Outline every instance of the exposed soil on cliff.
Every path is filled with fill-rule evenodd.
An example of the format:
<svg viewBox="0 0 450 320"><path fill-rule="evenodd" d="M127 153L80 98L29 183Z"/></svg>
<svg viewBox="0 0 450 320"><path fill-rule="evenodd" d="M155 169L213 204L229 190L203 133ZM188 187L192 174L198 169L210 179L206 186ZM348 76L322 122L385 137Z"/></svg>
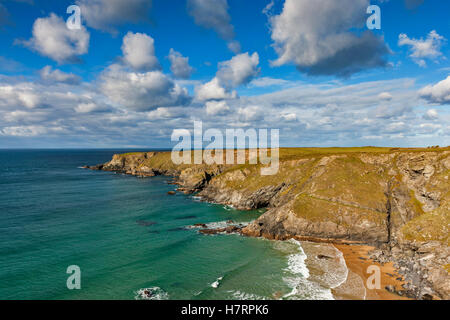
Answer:
<svg viewBox="0 0 450 320"><path fill-rule="evenodd" d="M347 244L367 244L378 248L373 259L381 263L393 262L403 273L407 282L407 290L417 298L439 297L450 300L449 251L450 203L450 148L430 149L350 148L300 149L281 149L279 172L271 176L261 176L260 171L262 165L176 165L172 162L170 153L139 153L116 155L109 163L89 168L97 170L113 171L143 177L166 175L175 177L183 193L197 193L203 200L231 206L243 210L263 208L269 209L261 217L246 227L227 230L221 232L236 232L249 236L280 240L292 239Z"/></svg>

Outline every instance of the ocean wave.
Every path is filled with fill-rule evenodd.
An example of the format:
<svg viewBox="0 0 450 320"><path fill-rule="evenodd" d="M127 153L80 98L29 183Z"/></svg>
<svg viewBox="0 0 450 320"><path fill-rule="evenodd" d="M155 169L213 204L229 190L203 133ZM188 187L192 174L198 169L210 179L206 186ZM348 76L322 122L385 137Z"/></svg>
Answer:
<svg viewBox="0 0 450 320"><path fill-rule="evenodd" d="M218 221L220 222L216 222L208 223L206 225L208 230L209 229L219 229L228 227L230 225L226 222L228 221Z"/></svg>
<svg viewBox="0 0 450 320"><path fill-rule="evenodd" d="M235 300L267 300L267 298L254 294L250 293L242 292L238 290L232 290L226 292L230 294L230 299Z"/></svg>
<svg viewBox="0 0 450 320"><path fill-rule="evenodd" d="M334 300L331 290L323 287L318 283L309 280L310 276L310 272L305 262L308 257L299 241L292 239L282 243L277 243L275 248L285 253L288 253L288 265L284 270L285 274L283 280L287 286L292 290L281 298L285 299L294 299L317 300Z"/></svg>
<svg viewBox="0 0 450 320"><path fill-rule="evenodd" d="M331 289L322 287L317 283L301 277L284 277L283 279L288 286L292 288L291 292L286 294L281 298L289 300L291 299L294 300L334 300L333 293L332 295Z"/></svg>
<svg viewBox="0 0 450 320"><path fill-rule="evenodd" d="M153 287L149 288L144 288L139 290L135 292L135 300L168 300L169 298L169 294L160 288L158 287Z"/></svg>
<svg viewBox="0 0 450 320"><path fill-rule="evenodd" d="M292 239L287 241L294 244L298 247L297 248L298 252L290 255L288 257L288 266L286 270L296 275L300 275L304 277L306 279L310 277L309 271L306 265L305 261L307 258L307 256L304 251L299 241Z"/></svg>
<svg viewBox="0 0 450 320"><path fill-rule="evenodd" d="M218 279L217 277L217 280L211 284L211 287L214 288L218 288L220 284L220 283L223 279L223 277L219 277Z"/></svg>
<svg viewBox="0 0 450 320"><path fill-rule="evenodd" d="M315 270L320 270L320 272L316 272L311 275L310 280L318 282L323 286L333 289L338 287L346 281L349 272L343 254L334 246L330 244L304 243L304 249L310 257L308 260L308 266Z"/></svg>

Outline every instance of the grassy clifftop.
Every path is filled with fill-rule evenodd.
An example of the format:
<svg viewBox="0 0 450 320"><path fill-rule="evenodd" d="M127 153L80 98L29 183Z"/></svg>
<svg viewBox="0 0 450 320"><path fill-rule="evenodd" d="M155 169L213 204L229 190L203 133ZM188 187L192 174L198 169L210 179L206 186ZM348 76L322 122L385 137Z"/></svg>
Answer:
<svg viewBox="0 0 450 320"><path fill-rule="evenodd" d="M233 206L239 209L267 208L266 213L242 230L244 235L277 239L315 239L322 241L377 244L382 250L382 255L399 262L413 277L418 297L426 293L430 285L442 298L450 298L449 253L450 201L450 147L444 148L410 149L365 147L367 148L284 148L279 150L280 156L279 170L275 175L261 176L261 165L197 165L187 164L177 165L172 162L170 152L157 153L153 152L132 153L114 156L111 162L92 168L101 170L114 171L140 176L168 175L176 177L183 192L197 192L205 200Z"/></svg>
<svg viewBox="0 0 450 320"><path fill-rule="evenodd" d="M140 152L115 155L112 161L103 166L103 170L114 170L136 175L149 176L160 174L177 176L187 191L201 191L200 195L209 200L231 205L243 209L251 209L259 207L280 208L310 222L327 223L328 228L334 228L337 236L351 238L354 225L378 227L379 240L393 236L399 239L423 241L436 240L449 243L448 227L450 223L448 204L450 197L450 148L388 148L365 147L361 148L283 148L279 150L280 158L280 166L276 175L264 176L260 174L261 165L198 165L188 164L176 165L172 161L170 152L150 153ZM247 149L246 158L250 157Z"/></svg>

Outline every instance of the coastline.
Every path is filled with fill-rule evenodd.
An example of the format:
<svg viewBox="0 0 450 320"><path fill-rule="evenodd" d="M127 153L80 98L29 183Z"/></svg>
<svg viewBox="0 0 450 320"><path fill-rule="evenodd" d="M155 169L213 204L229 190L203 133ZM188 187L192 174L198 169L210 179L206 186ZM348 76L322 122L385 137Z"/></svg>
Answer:
<svg viewBox="0 0 450 320"><path fill-rule="evenodd" d="M413 300L388 291L385 287L394 286L396 291L400 291L405 283L404 279L399 275L392 262L383 264L374 261L369 258L369 252L375 249L375 247L364 245L355 245L333 244L343 255L349 271L349 275L346 281L340 286L332 290L335 298L339 300L355 299L368 300ZM367 281L371 275L367 273L367 268L372 265L379 266L381 273L381 288L370 290L367 286ZM356 281L359 285L363 284L365 291L364 296L356 297L352 291Z"/></svg>
<svg viewBox="0 0 450 320"><path fill-rule="evenodd" d="M375 149L360 148L355 150L341 149L286 149L280 150L282 157L278 175L270 178L259 176L256 167L247 167L219 165L176 165L170 162L170 154L149 152L114 155L110 162L95 166L85 166L86 169L116 172L142 177L171 176L179 187L177 191L186 194L194 194L203 201L230 206L240 210L267 209L259 218L245 227L231 225L224 228L199 230L205 234L228 233L239 233L249 237L283 240L293 239L303 242L329 243L339 250L345 258L349 271L348 280L334 290L335 296L341 299L375 299L400 300L406 296L417 299L447 299L450 288L448 280L450 272L446 268L449 250L447 229L435 226L446 226L449 204L445 187L450 169L450 148L434 149ZM365 283L371 275L365 273L370 265L380 266L382 287L377 290L367 290ZM348 291L353 284L359 290ZM398 267L402 277L397 274L394 264Z"/></svg>

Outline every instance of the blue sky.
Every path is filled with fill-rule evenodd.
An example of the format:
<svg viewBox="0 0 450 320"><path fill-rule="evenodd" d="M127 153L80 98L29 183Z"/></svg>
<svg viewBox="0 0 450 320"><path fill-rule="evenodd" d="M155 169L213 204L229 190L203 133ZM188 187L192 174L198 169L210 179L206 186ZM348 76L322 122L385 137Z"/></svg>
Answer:
<svg viewBox="0 0 450 320"><path fill-rule="evenodd" d="M450 145L450 68L448 40L450 36L450 2L435 0L314 0L129 0L74 0L70 1L30 0L0 0L0 147L124 148L171 147L170 135L175 129L193 129L193 120L202 120L205 128L278 128L282 146L411 146ZM81 8L82 29L70 31L65 24L67 7L73 4ZM369 15L365 11L371 3L381 7L381 30L368 30L365 23Z"/></svg>

